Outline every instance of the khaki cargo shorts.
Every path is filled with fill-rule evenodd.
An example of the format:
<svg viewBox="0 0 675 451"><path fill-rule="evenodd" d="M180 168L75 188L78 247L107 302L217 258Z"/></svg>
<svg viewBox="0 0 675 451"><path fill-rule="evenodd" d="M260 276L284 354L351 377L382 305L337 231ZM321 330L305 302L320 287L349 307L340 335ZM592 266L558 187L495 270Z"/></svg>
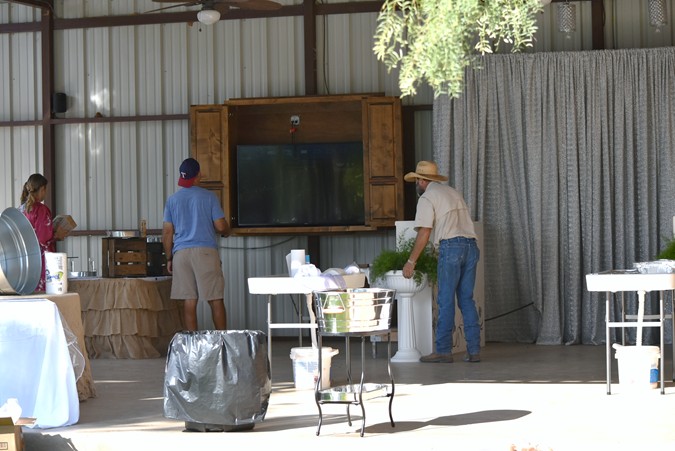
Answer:
<svg viewBox="0 0 675 451"><path fill-rule="evenodd" d="M208 301L212 300L223 299L224 295L224 278L220 258L217 249L205 247L181 249L173 255L171 299L182 300L198 299Z"/></svg>

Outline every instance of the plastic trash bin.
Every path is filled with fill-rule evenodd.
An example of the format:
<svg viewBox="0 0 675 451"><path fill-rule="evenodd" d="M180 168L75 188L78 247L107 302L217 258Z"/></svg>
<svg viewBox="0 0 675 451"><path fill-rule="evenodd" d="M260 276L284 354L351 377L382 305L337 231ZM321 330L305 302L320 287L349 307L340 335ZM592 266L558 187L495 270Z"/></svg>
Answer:
<svg viewBox="0 0 675 451"><path fill-rule="evenodd" d="M268 407L271 390L271 373L267 350L267 338L265 332L252 330L232 331L207 330L203 331L176 333L169 346L165 372L164 395L164 416L171 419L184 420L187 431L237 431L254 429L255 423L263 421Z"/></svg>

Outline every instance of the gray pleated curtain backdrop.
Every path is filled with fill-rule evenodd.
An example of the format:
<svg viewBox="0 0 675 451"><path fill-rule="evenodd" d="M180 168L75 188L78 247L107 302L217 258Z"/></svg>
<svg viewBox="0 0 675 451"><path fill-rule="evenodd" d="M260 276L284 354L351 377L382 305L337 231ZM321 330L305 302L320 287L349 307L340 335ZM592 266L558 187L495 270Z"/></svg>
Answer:
<svg viewBox="0 0 675 451"><path fill-rule="evenodd" d="M483 220L485 239L482 251L485 267L485 328L487 341L534 342L541 344L605 344L605 294L586 291L585 274L612 269L631 268L634 262L654 260L672 234L675 205L675 48L626 50L497 55L481 58L479 70L467 70L465 91L460 98L438 97L434 103L434 156L440 169L465 196L475 220ZM651 294L645 312L658 313L657 294ZM645 343L658 343L657 329L646 328ZM626 294L628 308L637 311L635 293ZM635 341L635 329L628 329L629 344ZM672 293L666 295L667 312L671 311ZM665 327L666 342L670 342L671 322ZM617 340L621 329L613 329Z"/></svg>

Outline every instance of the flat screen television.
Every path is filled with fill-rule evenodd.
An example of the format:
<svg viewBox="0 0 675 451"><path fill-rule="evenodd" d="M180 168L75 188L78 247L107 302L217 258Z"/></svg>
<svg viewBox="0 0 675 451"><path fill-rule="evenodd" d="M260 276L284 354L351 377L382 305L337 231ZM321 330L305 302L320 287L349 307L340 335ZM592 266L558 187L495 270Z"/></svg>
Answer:
<svg viewBox="0 0 675 451"><path fill-rule="evenodd" d="M365 221L363 147L361 142L268 145L238 145L236 155L236 208L237 214L236 225L240 227L290 227L363 225Z"/></svg>

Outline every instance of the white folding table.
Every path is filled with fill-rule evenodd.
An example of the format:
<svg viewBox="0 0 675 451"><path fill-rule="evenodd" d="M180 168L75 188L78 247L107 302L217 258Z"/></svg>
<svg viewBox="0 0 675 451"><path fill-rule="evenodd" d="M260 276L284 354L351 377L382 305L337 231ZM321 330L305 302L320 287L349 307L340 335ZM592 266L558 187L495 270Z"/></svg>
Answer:
<svg viewBox="0 0 675 451"><path fill-rule="evenodd" d="M605 314L606 324L606 362L607 394L611 394L611 357L610 328L637 327L636 344L642 345L642 327L660 327L660 358L659 369L661 394L664 394L664 320L673 318L672 306L670 315L664 315L664 291L675 290L675 274L643 274L633 270L611 270L605 272L586 274L587 290L593 292L606 292L606 310ZM626 315L622 305L621 321L611 321L610 310L610 300L612 293L637 291L638 301L638 310L637 315L633 316ZM659 315L644 315L644 308L645 294L652 291L659 291ZM673 359L675 363L675 327L673 327ZM636 321L625 321L634 317ZM675 381L675 367L673 377Z"/></svg>
<svg viewBox="0 0 675 451"><path fill-rule="evenodd" d="M357 273L338 276L332 275L290 277L281 275L261 277L252 277L248 278L249 293L267 295L268 353L271 368L272 345L271 338L271 330L283 328L311 329L312 346L316 348L316 330L317 326L312 307L312 291L352 288L362 288L365 284L365 273ZM272 297L280 294L304 294L306 298L306 303L310 317L310 323L302 322L302 308L298 309L298 323L277 323L273 322L271 306Z"/></svg>

